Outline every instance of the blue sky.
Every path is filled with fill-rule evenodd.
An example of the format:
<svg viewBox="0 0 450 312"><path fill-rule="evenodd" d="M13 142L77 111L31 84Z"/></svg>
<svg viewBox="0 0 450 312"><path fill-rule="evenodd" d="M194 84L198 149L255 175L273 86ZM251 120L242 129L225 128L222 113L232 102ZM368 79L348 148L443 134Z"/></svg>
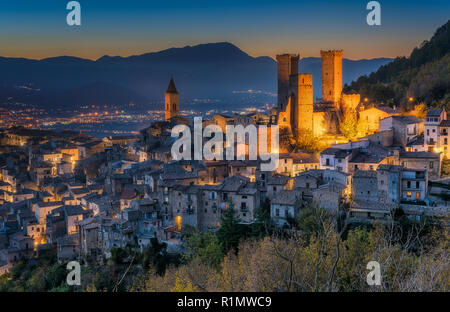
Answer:
<svg viewBox="0 0 450 312"><path fill-rule="evenodd" d="M352 59L408 55L413 48L432 35L436 29L450 18L450 0L413 1L380 1L382 26L367 26L366 21L366 6L369 1L363 0L330 1L252 0L151 1L79 0L82 12L82 25L69 27L66 23L66 0L15 0L0 2L0 56L40 58L61 55L71 55L95 59L105 54L126 56L174 47L210 42L230 41L253 56L267 55L272 57L278 53L300 53L301 57L318 56L320 49L344 49L344 56Z"/></svg>

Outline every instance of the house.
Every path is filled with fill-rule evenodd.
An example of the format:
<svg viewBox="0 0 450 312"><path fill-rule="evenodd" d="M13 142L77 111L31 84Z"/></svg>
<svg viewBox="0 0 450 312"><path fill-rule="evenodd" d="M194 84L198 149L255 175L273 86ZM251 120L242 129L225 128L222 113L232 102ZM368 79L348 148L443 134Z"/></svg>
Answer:
<svg viewBox="0 0 450 312"><path fill-rule="evenodd" d="M346 185L333 181L326 184L320 186L312 192L313 198L313 203L316 207L325 209L333 213L338 213L347 196L345 192L346 188Z"/></svg>
<svg viewBox="0 0 450 312"><path fill-rule="evenodd" d="M354 201L377 202L378 200L378 189L377 172L373 170L356 170L353 176L353 188L352 192Z"/></svg>
<svg viewBox="0 0 450 312"><path fill-rule="evenodd" d="M45 228L46 222L46 217L49 213L58 208L62 206L63 206L63 202L59 201L57 202L38 202L36 205L35 213L38 224L43 225Z"/></svg>
<svg viewBox="0 0 450 312"><path fill-rule="evenodd" d="M336 170L344 172L348 172L349 168L349 161L352 155L352 149L347 149L335 148L331 147L326 149L320 153L320 169L325 169Z"/></svg>
<svg viewBox="0 0 450 312"><path fill-rule="evenodd" d="M450 146L449 148L450 140L450 120L442 120L439 125L439 151L443 153L443 158L446 159L450 159Z"/></svg>
<svg viewBox="0 0 450 312"><path fill-rule="evenodd" d="M414 169L427 169L428 178L431 180L435 180L440 178L441 170L441 154L430 152L400 152L399 157L400 164L405 168Z"/></svg>
<svg viewBox="0 0 450 312"><path fill-rule="evenodd" d="M293 159L293 176L295 176L301 172L320 168L320 159L319 154L315 153L312 154L308 153L291 153L291 155Z"/></svg>
<svg viewBox="0 0 450 312"><path fill-rule="evenodd" d="M405 149L408 152L413 152L426 151L428 150L425 145L424 143L425 141L424 137L424 133L421 134L413 138L406 144Z"/></svg>
<svg viewBox="0 0 450 312"><path fill-rule="evenodd" d="M427 171L426 169L417 169L403 168L402 175L401 186L402 184L402 202L424 202L427 195L428 186Z"/></svg>
<svg viewBox="0 0 450 312"><path fill-rule="evenodd" d="M384 203L399 204L401 197L401 179L403 167L398 165L389 165L381 164L377 169L378 196L379 202Z"/></svg>
<svg viewBox="0 0 450 312"><path fill-rule="evenodd" d="M365 134L368 135L373 133L379 131L380 120L398 114L397 110L389 107L371 107L359 112L359 118L362 123L364 127Z"/></svg>
<svg viewBox="0 0 450 312"><path fill-rule="evenodd" d="M271 218L275 224L281 227L289 224L290 220L296 219L302 205L302 196L300 192L296 191L283 190L276 193L272 199L270 205L270 212Z"/></svg>
<svg viewBox="0 0 450 312"><path fill-rule="evenodd" d="M266 198L273 199L277 193L283 190L292 190L293 188L293 182L294 182L293 178L280 174L276 174L269 176L269 178L266 185Z"/></svg>
<svg viewBox="0 0 450 312"><path fill-rule="evenodd" d="M68 261L74 260L79 258L80 253L80 249L78 233L76 234L70 235L58 238L56 242L57 248L57 258L59 262Z"/></svg>
<svg viewBox="0 0 450 312"><path fill-rule="evenodd" d="M322 170L311 170L298 174L294 179L294 189L298 191L301 195L303 199L307 198L311 199L313 194L312 195L313 190L318 188L323 182Z"/></svg>
<svg viewBox="0 0 450 312"><path fill-rule="evenodd" d="M424 121L420 119L415 116L409 115L405 116L401 115L394 115L380 120L380 125L379 130L380 132L389 130L393 128L394 139L394 143L400 145L404 147L414 138L423 133L424 129Z"/></svg>
<svg viewBox="0 0 450 312"><path fill-rule="evenodd" d="M390 150L380 145L376 144L370 144L366 147L362 147L357 149L352 150L352 155L348 162L348 173L352 173L358 170L376 170L379 165L384 164L390 164L394 163L394 157Z"/></svg>
<svg viewBox="0 0 450 312"><path fill-rule="evenodd" d="M427 113L425 120L425 126L424 137L426 150L430 152L439 152L440 134L440 125L443 120L447 120L447 112L443 109L430 109Z"/></svg>

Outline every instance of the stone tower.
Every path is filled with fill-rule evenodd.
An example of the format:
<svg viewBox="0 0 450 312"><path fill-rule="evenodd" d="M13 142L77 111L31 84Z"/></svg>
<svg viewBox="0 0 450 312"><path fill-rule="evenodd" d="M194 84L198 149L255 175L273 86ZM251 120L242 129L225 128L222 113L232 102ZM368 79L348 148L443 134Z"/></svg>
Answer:
<svg viewBox="0 0 450 312"><path fill-rule="evenodd" d="M343 50L331 50L329 51L321 51L322 65L322 100L326 102L331 102L337 107L340 101L342 90L342 64Z"/></svg>
<svg viewBox="0 0 450 312"><path fill-rule="evenodd" d="M176 116L178 116L179 112L179 95L175 86L175 84L173 78L171 78L167 91L165 93L165 119L166 121Z"/></svg>
<svg viewBox="0 0 450 312"><path fill-rule="evenodd" d="M276 57L278 65L278 109L284 110L288 103L290 88L290 75L298 75L298 67L299 55L291 54L283 54L281 55L277 55Z"/></svg>
<svg viewBox="0 0 450 312"><path fill-rule="evenodd" d="M296 131L300 135L306 133L313 133L313 82L311 74L297 74L296 77L297 82L296 86L298 91L297 92L297 104L295 109L295 113L294 122Z"/></svg>

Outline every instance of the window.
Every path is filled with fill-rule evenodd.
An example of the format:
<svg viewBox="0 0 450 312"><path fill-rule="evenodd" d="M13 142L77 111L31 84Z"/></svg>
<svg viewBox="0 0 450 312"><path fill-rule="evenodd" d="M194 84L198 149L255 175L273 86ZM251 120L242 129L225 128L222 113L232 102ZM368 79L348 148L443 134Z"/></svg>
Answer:
<svg viewBox="0 0 450 312"><path fill-rule="evenodd" d="M309 189L310 185L309 183L306 183L306 188Z"/></svg>
<svg viewBox="0 0 450 312"><path fill-rule="evenodd" d="M276 187L274 185L273 190L275 193L276 191Z"/></svg>
<svg viewBox="0 0 450 312"><path fill-rule="evenodd" d="M420 186L420 182L416 181L416 188L419 188Z"/></svg>
<svg viewBox="0 0 450 312"><path fill-rule="evenodd" d="M279 210L280 209L276 208L275 214L278 218L279 214Z"/></svg>
<svg viewBox="0 0 450 312"><path fill-rule="evenodd" d="M420 198L420 192L416 192L416 200L419 200Z"/></svg>
<svg viewBox="0 0 450 312"><path fill-rule="evenodd" d="M429 168L432 169L434 168L434 162L430 162L429 164Z"/></svg>
<svg viewBox="0 0 450 312"><path fill-rule="evenodd" d="M407 188L411 188L411 181L407 181Z"/></svg>
<svg viewBox="0 0 450 312"><path fill-rule="evenodd" d="M407 197L410 198L411 198L411 194L412 196L411 192L407 192Z"/></svg>

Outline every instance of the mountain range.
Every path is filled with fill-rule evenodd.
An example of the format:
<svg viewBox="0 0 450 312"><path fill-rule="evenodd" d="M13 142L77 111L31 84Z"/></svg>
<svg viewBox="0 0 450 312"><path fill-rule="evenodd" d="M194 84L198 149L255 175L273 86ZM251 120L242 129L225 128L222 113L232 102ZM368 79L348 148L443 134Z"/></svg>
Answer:
<svg viewBox="0 0 450 312"><path fill-rule="evenodd" d="M275 60L269 57L252 57L231 43L219 42L169 49L161 51L126 57L114 56L104 56L96 60L91 60L68 56L53 57L40 60L0 57L0 103L7 101L22 102L43 107L60 107L64 109L74 109L81 106L90 105L123 106L132 102L150 109L159 108L157 102L162 100L170 78L174 78L181 99L227 99L233 96L233 91L252 90L260 90L271 93L276 93L277 85L277 65ZM343 82L349 83L361 76L370 73L393 60L389 58L378 58L367 60L343 60ZM313 74L314 93L317 98L321 96L321 59L317 57L305 57L299 61L299 71Z"/></svg>

